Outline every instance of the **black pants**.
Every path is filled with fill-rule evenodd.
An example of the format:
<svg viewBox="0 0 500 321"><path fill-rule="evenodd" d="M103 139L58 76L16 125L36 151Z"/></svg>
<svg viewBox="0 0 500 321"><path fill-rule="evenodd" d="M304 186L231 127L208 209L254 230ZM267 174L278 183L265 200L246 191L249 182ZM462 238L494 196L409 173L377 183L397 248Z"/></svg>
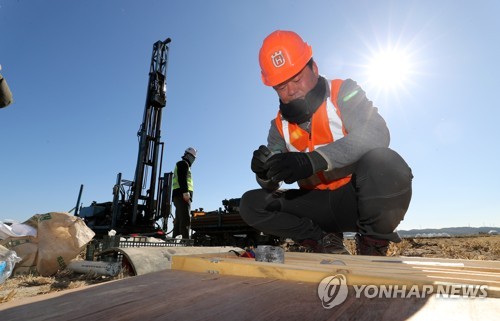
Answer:
<svg viewBox="0 0 500 321"><path fill-rule="evenodd" d="M280 190L272 192L261 189L252 190L245 193L242 197L240 203L240 213L247 224L267 234L283 237L291 238L296 241L311 239L319 240L325 232L357 232L380 239L384 239L396 242L400 241L398 234L394 231L404 217L411 199L411 183L413 176L409 167L399 154L388 148L376 148L363 156L356 165L351 183L347 184L336 190L304 190L300 189Z"/></svg>
<svg viewBox="0 0 500 321"><path fill-rule="evenodd" d="M189 239L190 217L190 203L186 202L181 195L179 196L173 196L173 201L175 208L175 215L173 233L174 239L178 235L182 235L182 239Z"/></svg>

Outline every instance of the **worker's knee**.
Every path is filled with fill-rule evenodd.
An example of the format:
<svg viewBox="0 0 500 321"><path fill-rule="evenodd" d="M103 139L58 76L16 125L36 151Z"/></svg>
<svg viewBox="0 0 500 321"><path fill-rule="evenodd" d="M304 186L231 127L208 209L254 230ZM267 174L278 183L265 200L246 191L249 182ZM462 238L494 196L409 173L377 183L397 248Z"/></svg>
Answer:
<svg viewBox="0 0 500 321"><path fill-rule="evenodd" d="M410 168L401 156L390 148L376 148L365 154L359 161L356 171L356 187L360 193L359 197L385 197L406 192L411 189L411 183L413 176Z"/></svg>
<svg viewBox="0 0 500 321"><path fill-rule="evenodd" d="M256 189L245 192L242 196L240 200L240 214L244 221L251 226L256 227L260 221L261 222L265 217L269 216L269 212L279 211L281 207L281 204L279 200L279 197L275 197L273 193L262 189Z"/></svg>

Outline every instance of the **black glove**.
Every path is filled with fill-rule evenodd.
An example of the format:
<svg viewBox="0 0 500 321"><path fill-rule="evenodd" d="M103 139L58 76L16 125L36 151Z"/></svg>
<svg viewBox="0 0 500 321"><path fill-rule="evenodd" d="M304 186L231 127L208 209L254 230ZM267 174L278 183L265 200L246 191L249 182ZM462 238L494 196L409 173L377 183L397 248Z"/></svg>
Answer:
<svg viewBox="0 0 500 321"><path fill-rule="evenodd" d="M265 164L268 159L272 154L272 153L266 146L262 145L258 149L254 151L253 156L251 163L251 170L255 173L256 173L258 177L264 180L267 180L267 176L268 166Z"/></svg>
<svg viewBox="0 0 500 321"><path fill-rule="evenodd" d="M313 166L311 160L306 153L298 152L290 152L284 153L277 154L271 157L266 164L269 168L266 176L276 182L284 181L285 183L289 184L308 177L313 174Z"/></svg>

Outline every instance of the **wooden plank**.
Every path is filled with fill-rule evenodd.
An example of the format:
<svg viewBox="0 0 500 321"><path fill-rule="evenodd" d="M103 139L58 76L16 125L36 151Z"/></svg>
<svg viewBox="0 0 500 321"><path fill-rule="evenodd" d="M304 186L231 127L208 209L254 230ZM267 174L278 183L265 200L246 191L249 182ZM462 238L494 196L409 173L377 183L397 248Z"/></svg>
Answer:
<svg viewBox="0 0 500 321"><path fill-rule="evenodd" d="M452 260L409 258L398 258L363 256L357 256L299 253L285 253L285 264L261 262L246 258L238 258L231 254L213 255L197 255L178 257L174 256L172 262L172 269L213 274L271 278L286 280L319 283L323 278L337 274L342 274L346 276L348 285L397 285L410 287L415 285L421 288L427 285L434 285L433 290L438 290L438 285L457 285L486 286L489 297L500 297L500 262L492 261L477 261L471 262L459 260ZM463 288L460 293L467 290Z"/></svg>
<svg viewBox="0 0 500 321"><path fill-rule="evenodd" d="M228 261L220 261L208 266L206 261L195 262L189 258L182 258L186 260L186 266L180 269L197 272L207 272L212 274L235 275L272 278L319 283L325 277L337 274L344 274L347 278L347 284L352 285L398 285L410 287L414 285L421 287L425 285L435 285L439 284L446 285L458 284L487 285L489 295L493 297L498 297L499 289L499 283L487 279L467 278L456 276L451 277L432 275L432 271L424 274L410 273L405 274L381 272L359 268L344 268L337 270L322 269L318 268L299 269L285 265L277 266L270 266L277 264L256 262L259 266L257 268L248 262L243 265ZM173 267L177 268L175 258Z"/></svg>
<svg viewBox="0 0 500 321"><path fill-rule="evenodd" d="M179 271L166 270L80 289L66 291L0 304L0 320L18 321L65 320L119 320L123 321L134 320L215 320L219 321L246 320L363 320L494 320L500 313L500 300L491 298L463 300L452 299L446 300L432 295L422 298L367 299L355 297L355 292L351 287L345 301L340 305L331 309L323 308L317 293L317 284L276 279L251 278Z"/></svg>
<svg viewBox="0 0 500 321"><path fill-rule="evenodd" d="M457 272L464 271L464 273L476 273L481 274L490 272L494 275L500 274L500 261L461 260L405 257L385 257L363 256L340 255L286 252L286 264L302 267L319 267L324 268L325 266L338 267L345 265L356 267L360 266L368 269L372 268L374 269L389 268L392 270L398 270L411 271L411 269L430 269L442 271ZM224 259L237 259L234 253L220 253L214 256L210 255L208 258L214 257ZM251 262L248 258L239 261ZM201 254L199 257L208 257Z"/></svg>

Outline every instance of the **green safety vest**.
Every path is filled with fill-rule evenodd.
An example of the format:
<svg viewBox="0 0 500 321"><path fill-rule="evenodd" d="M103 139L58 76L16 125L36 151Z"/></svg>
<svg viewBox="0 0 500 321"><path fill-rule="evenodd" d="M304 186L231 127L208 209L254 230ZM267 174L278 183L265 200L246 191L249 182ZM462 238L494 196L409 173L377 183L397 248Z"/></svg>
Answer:
<svg viewBox="0 0 500 321"><path fill-rule="evenodd" d="M193 185L193 181L190 169L190 166L188 166L187 176L187 180L188 190L191 192L195 191L194 190ZM172 187L173 189L177 189L180 188L180 185L178 181L177 166L176 164L174 171L172 182Z"/></svg>

